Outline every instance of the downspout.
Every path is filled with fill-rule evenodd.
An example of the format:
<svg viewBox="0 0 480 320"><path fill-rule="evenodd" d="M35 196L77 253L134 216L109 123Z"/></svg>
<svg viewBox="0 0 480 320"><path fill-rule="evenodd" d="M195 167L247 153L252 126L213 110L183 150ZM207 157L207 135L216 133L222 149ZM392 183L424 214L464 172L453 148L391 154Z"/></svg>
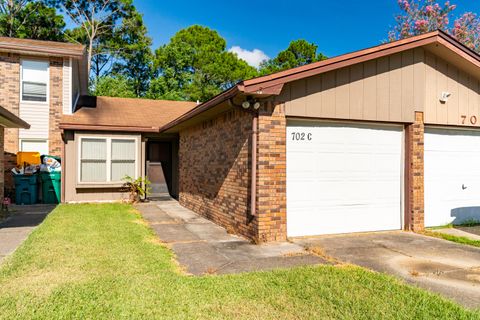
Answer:
<svg viewBox="0 0 480 320"><path fill-rule="evenodd" d="M257 130L258 124L258 113L255 112L253 115L252 124L252 137L251 135L252 142L251 146L252 148L251 152L252 156L251 171L251 206L250 213L252 217L256 215L256 198L257 176L257 148L258 128Z"/></svg>

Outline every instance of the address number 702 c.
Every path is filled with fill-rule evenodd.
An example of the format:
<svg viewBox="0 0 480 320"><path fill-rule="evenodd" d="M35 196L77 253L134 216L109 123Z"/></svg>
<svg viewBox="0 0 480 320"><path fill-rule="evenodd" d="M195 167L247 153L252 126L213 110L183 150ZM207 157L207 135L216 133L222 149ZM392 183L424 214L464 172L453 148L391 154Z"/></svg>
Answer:
<svg viewBox="0 0 480 320"><path fill-rule="evenodd" d="M291 135L293 141L311 141L312 139L312 133L298 132L292 132Z"/></svg>

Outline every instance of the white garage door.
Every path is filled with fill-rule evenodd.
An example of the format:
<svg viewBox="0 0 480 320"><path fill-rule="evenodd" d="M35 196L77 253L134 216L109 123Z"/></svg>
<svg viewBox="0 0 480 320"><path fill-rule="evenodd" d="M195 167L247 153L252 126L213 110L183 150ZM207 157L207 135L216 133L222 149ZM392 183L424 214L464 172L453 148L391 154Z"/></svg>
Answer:
<svg viewBox="0 0 480 320"><path fill-rule="evenodd" d="M289 121L287 130L287 236L299 236L401 229L402 221L401 209L403 128L379 126Z"/></svg>
<svg viewBox="0 0 480 320"><path fill-rule="evenodd" d="M439 226L451 223L458 224L473 220L480 221L480 131L470 131L426 128L425 136L425 227Z"/></svg>

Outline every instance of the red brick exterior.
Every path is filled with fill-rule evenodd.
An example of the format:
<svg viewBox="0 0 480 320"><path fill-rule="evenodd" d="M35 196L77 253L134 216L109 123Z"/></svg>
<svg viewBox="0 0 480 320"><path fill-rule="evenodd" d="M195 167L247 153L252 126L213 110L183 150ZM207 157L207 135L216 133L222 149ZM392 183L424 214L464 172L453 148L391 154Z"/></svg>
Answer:
<svg viewBox="0 0 480 320"><path fill-rule="evenodd" d="M61 137L61 132L59 128L59 124L63 109L63 58L53 57L50 60L50 87L49 98L50 102L49 115L49 153L53 155L61 156L63 143ZM0 53L0 105L19 117L20 99L20 58L19 54ZM5 129L5 135L3 167L5 182L5 187L10 190L14 187L10 171L16 164L16 154L19 150L19 129Z"/></svg>
<svg viewBox="0 0 480 320"><path fill-rule="evenodd" d="M222 114L210 120L186 129L180 132L179 151L179 198L180 204L200 214L224 227L229 231L256 240L257 236L257 229L256 220L250 216L250 177L252 114L237 109Z"/></svg>
<svg viewBox="0 0 480 320"><path fill-rule="evenodd" d="M405 181L406 189L406 197L405 228L416 232L424 230L424 131L423 112L415 112L415 122L406 128L406 144L405 148L406 152L406 177Z"/></svg>
<svg viewBox="0 0 480 320"><path fill-rule="evenodd" d="M281 241L286 239L286 121L284 103L271 103L265 103L259 112L258 127L258 151L257 162L258 166L257 195L257 206L259 230L258 231L258 242Z"/></svg>
<svg viewBox="0 0 480 320"><path fill-rule="evenodd" d="M250 208L252 145L251 137L253 114L240 109L232 110L213 119L191 127L180 132L179 159L179 200L182 205L206 217L230 231L244 236L258 242L280 241L286 239L286 121L283 104L266 103L259 111L258 120L257 155L257 179L256 215L252 217Z"/></svg>
<svg viewBox="0 0 480 320"><path fill-rule="evenodd" d="M0 53L0 105L19 117L20 82L20 56L16 54ZM2 173L4 174L5 182L5 186L9 189L13 188L13 180L10 173L10 169L16 165L16 153L19 148L18 129L5 129L5 132L3 168Z"/></svg>
<svg viewBox="0 0 480 320"><path fill-rule="evenodd" d="M50 104L49 127L49 154L57 156L61 156L63 143L61 136L61 131L59 127L60 122L63 111L63 58L50 58Z"/></svg>
<svg viewBox="0 0 480 320"><path fill-rule="evenodd" d="M4 196L4 148L4 133L5 129L4 128L0 126L0 201L2 201Z"/></svg>

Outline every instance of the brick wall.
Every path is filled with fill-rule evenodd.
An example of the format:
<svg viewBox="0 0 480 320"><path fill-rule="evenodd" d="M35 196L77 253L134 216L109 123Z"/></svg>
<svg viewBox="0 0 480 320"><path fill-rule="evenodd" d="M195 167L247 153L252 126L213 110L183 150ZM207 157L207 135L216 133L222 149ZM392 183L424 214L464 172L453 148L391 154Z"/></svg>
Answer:
<svg viewBox="0 0 480 320"><path fill-rule="evenodd" d="M423 112L415 112L415 122L406 128L406 160L407 164L406 173L406 205L405 224L407 229L417 232L424 230L424 131Z"/></svg>
<svg viewBox="0 0 480 320"><path fill-rule="evenodd" d="M0 53L0 105L16 115L19 116L20 83L20 57L16 54ZM13 180L10 173L10 169L16 165L16 157L15 155L18 150L18 129L5 129L4 152L2 174L4 174L5 182L5 186L8 188L13 188Z"/></svg>
<svg viewBox="0 0 480 320"><path fill-rule="evenodd" d="M250 174L252 115L242 110L235 109L220 115L213 119L191 127L180 132L179 150L179 198L180 204L202 215L229 230L230 232L240 234L248 238L256 240L257 236L256 220L250 216Z"/></svg>
<svg viewBox="0 0 480 320"><path fill-rule="evenodd" d="M57 156L61 156L63 143L61 137L61 132L59 128L59 125L63 111L63 58L50 58L50 103L49 126L49 154Z"/></svg>
<svg viewBox="0 0 480 320"><path fill-rule="evenodd" d="M0 126L0 201L2 201L4 196L4 148L4 128Z"/></svg>
<svg viewBox="0 0 480 320"><path fill-rule="evenodd" d="M63 103L63 58L52 57L50 60L50 90L49 95L50 99L49 124L49 153L53 155L61 156L62 145L61 132L59 129L59 124L62 113ZM0 105L4 107L19 117L20 97L20 56L16 54L0 53ZM13 180L9 171L16 165L16 154L19 150L19 129L5 129L4 170L5 186L8 190L13 188Z"/></svg>
<svg viewBox="0 0 480 320"><path fill-rule="evenodd" d="M257 200L258 224L259 224L258 239L261 242L286 240L286 122L284 104L271 102L264 105L259 112L258 127L258 154L257 159L258 163Z"/></svg>

